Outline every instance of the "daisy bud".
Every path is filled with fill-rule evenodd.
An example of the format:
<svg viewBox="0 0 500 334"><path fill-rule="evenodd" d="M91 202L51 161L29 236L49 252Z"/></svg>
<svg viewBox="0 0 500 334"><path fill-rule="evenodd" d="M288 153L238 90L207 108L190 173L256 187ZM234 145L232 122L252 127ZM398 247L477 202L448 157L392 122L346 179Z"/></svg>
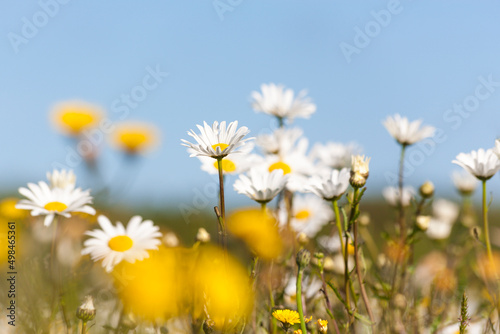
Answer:
<svg viewBox="0 0 500 334"><path fill-rule="evenodd" d="M209 233L203 228L199 228L199 229L196 236L196 241L198 241L202 243L206 243L210 242L211 238Z"/></svg>
<svg viewBox="0 0 500 334"><path fill-rule="evenodd" d="M328 321L326 320L318 319L317 322L318 329L319 333L324 334L326 334L328 329Z"/></svg>
<svg viewBox="0 0 500 334"><path fill-rule="evenodd" d="M419 189L420 195L424 198L429 198L433 196L434 192L434 186L432 182L428 181L424 182Z"/></svg>
<svg viewBox="0 0 500 334"><path fill-rule="evenodd" d="M169 232L164 235L163 239L162 239L164 244L168 247L176 247L179 245L179 241L176 235L172 232Z"/></svg>
<svg viewBox="0 0 500 334"><path fill-rule="evenodd" d="M84 303L77 309L76 316L81 320L85 322L90 321L94 319L96 314L96 310L93 303L93 299L92 296L86 296L85 299Z"/></svg>
<svg viewBox="0 0 500 334"><path fill-rule="evenodd" d="M361 155L352 156L352 161L350 183L354 188L360 188L364 186L369 175L369 166L370 158Z"/></svg>
<svg viewBox="0 0 500 334"><path fill-rule="evenodd" d="M471 236L478 241L480 241L481 231L481 229L477 226L475 226L471 228L470 231Z"/></svg>
<svg viewBox="0 0 500 334"><path fill-rule="evenodd" d="M397 308L401 309L405 309L407 304L405 296L402 294L399 293L394 296L394 304Z"/></svg>
<svg viewBox="0 0 500 334"><path fill-rule="evenodd" d="M298 241L300 245L304 246L308 244L309 243L309 239L307 235L303 232L302 232L300 233L299 233L298 237Z"/></svg>
<svg viewBox="0 0 500 334"><path fill-rule="evenodd" d="M330 257L325 257L323 264L323 268L328 271L333 271L335 265L333 259Z"/></svg>
<svg viewBox="0 0 500 334"><path fill-rule="evenodd" d="M303 249L299 251L296 258L296 262L299 267L300 268L304 268L309 264L311 259L311 255L309 251L307 249Z"/></svg>
<svg viewBox="0 0 500 334"><path fill-rule="evenodd" d="M358 219L359 224L362 226L368 226L370 222L370 217L368 213L361 213Z"/></svg>
<svg viewBox="0 0 500 334"><path fill-rule="evenodd" d="M421 231L425 231L428 229L431 218L430 216L428 216L420 215L416 217L416 225Z"/></svg>

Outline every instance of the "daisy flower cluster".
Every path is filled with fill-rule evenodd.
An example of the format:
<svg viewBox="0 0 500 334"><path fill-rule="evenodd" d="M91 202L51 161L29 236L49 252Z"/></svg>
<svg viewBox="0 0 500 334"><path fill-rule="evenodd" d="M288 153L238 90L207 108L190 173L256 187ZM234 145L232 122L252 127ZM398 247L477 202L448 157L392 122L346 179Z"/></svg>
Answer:
<svg viewBox="0 0 500 334"><path fill-rule="evenodd" d="M187 151L186 158L198 163L202 172L218 177L218 199L209 205L215 210L197 213L196 227L183 225L178 218L142 208L117 205L107 186L93 191L79 187L80 175L70 170L52 170L44 180L18 188L22 199L8 198L0 202L0 215L5 221L20 221L19 234L27 247L20 249L17 263L6 244L0 256L0 263L22 273L22 286L28 291L19 298L20 325L25 332L70 333L289 333L478 333L499 331L500 263L496 230L490 224L490 198L487 187L500 169L500 139L492 147L459 154L449 163L461 167L450 175L457 192L453 200L437 197L438 190L431 181L416 186L405 173L405 155L418 143L433 137L437 129L419 120L411 120L398 114L389 116L381 122L400 150L396 182L379 191L371 183L370 163L378 161L351 138L346 143L331 137L320 143L311 143L296 119L312 119L318 108L305 90L296 93L286 86L270 83L251 93L251 106L255 112L269 116L277 127L261 134L236 120L204 120L179 141ZM57 104L51 114L51 120L58 131L72 139L75 145L82 145L89 131L97 131L109 121L101 108L78 100ZM146 123L116 123L108 143L123 152L127 165L158 145L157 127ZM86 168L96 177L91 184L101 185L104 180L99 170L97 150L86 158ZM233 208L227 198L234 195L247 200L247 208ZM481 212L471 197L481 187ZM0 238L8 241L9 227L0 227ZM384 199L368 200L365 194Z"/></svg>

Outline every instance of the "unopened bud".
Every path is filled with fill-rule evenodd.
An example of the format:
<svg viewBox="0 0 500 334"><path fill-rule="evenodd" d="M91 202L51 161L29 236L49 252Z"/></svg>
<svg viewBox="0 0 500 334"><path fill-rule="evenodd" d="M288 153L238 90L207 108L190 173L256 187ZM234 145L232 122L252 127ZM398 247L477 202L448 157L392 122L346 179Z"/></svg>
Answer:
<svg viewBox="0 0 500 334"><path fill-rule="evenodd" d="M299 251L296 257L296 262L299 267L300 268L304 268L309 264L311 259L311 255L309 251L307 249L303 249Z"/></svg>
<svg viewBox="0 0 500 334"><path fill-rule="evenodd" d="M433 196L435 188L434 187L433 183L429 181L424 182L419 189L420 195L424 198L429 198Z"/></svg>
<svg viewBox="0 0 500 334"><path fill-rule="evenodd" d="M84 302L81 306L77 308L76 316L81 320L85 322L90 321L94 319L96 314L96 310L93 303L93 299L92 296L86 296Z"/></svg>
<svg viewBox="0 0 500 334"><path fill-rule="evenodd" d="M370 158L365 158L365 156L357 155L352 157L352 159L350 183L354 188L360 188L364 186L369 175L369 166Z"/></svg>
<svg viewBox="0 0 500 334"><path fill-rule="evenodd" d="M430 216L420 215L416 217L416 225L421 231L425 231L428 229L431 218Z"/></svg>
<svg viewBox="0 0 500 334"><path fill-rule="evenodd" d="M163 243L168 247L176 247L179 245L179 241L176 235L172 232L167 232L163 237Z"/></svg>
<svg viewBox="0 0 500 334"><path fill-rule="evenodd" d="M481 233L481 229L477 226L475 226L470 229L471 236L478 241L480 240Z"/></svg>
<svg viewBox="0 0 500 334"><path fill-rule="evenodd" d="M368 226L370 222L370 217L368 213L361 213L358 219L359 224L362 226Z"/></svg>
<svg viewBox="0 0 500 334"><path fill-rule="evenodd" d="M301 232L302 233L299 233L298 237L298 241L300 245L304 246L308 244L309 243L309 239L307 235L305 233Z"/></svg>
<svg viewBox="0 0 500 334"><path fill-rule="evenodd" d="M199 228L196 237L196 241L198 241L202 243L206 243L210 242L211 238L209 233L203 228Z"/></svg>
<svg viewBox="0 0 500 334"><path fill-rule="evenodd" d="M324 270L331 271L333 271L335 265L333 259L331 257L327 256L324 260L323 265Z"/></svg>

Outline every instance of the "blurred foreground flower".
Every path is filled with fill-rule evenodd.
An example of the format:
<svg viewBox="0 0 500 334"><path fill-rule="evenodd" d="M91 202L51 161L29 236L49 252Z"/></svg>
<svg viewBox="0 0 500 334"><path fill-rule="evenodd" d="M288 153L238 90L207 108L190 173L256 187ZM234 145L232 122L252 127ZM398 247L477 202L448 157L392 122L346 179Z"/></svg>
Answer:
<svg viewBox="0 0 500 334"><path fill-rule="evenodd" d="M114 227L107 217L101 215L97 218L102 230L97 229L85 233L92 237L84 242L85 247L82 251L82 255L90 254L92 260L97 261L103 259L102 266L110 273L116 265L124 260L133 263L137 260L142 260L149 256L147 250L157 249L161 242L159 239L162 235L159 231L159 227L153 225L151 220L142 221L142 217L136 216L131 218L126 228L119 222Z"/></svg>
<svg viewBox="0 0 500 334"><path fill-rule="evenodd" d="M478 179L484 181L490 179L500 168L500 160L491 148L485 151L484 149L480 149L476 151L473 150L469 153L461 153L457 155L455 160L451 161L455 164L459 165L473 175Z"/></svg>
<svg viewBox="0 0 500 334"><path fill-rule="evenodd" d="M420 127L422 122L421 120L417 120L410 123L407 117L402 117L398 114L393 115L395 116L390 116L382 123L390 134L399 143L404 146L411 145L426 138L433 136L435 132L435 128L431 126L426 126Z"/></svg>
<svg viewBox="0 0 500 334"><path fill-rule="evenodd" d="M159 142L160 132L156 126L152 124L140 122L124 122L115 125L115 130L111 133L110 138L111 145L117 149L122 151L130 155L135 155L141 153L145 153L155 148Z"/></svg>
<svg viewBox="0 0 500 334"><path fill-rule="evenodd" d="M24 210L16 208L16 205L19 200L18 198L6 198L1 201L0 202L0 217L5 219L5 221L19 221L23 219L27 216L27 212Z"/></svg>
<svg viewBox="0 0 500 334"><path fill-rule="evenodd" d="M86 130L90 129L96 126L103 117L104 113L100 107L81 101L66 101L58 104L54 107L51 113L51 121L58 131L69 136L79 136Z"/></svg>
<svg viewBox="0 0 500 334"><path fill-rule="evenodd" d="M292 121L295 117L308 118L316 111L316 105L312 103L310 98L306 97L307 93L305 90L301 91L298 95L294 97L294 93L292 89L285 89L285 87L281 85L276 85L273 83L260 85L262 93L256 91L252 92L252 106L255 111L264 113L275 116L281 121L285 119Z"/></svg>
<svg viewBox="0 0 500 334"><path fill-rule="evenodd" d="M258 256L265 259L273 259L280 255L283 247L280 235L279 236L276 220L269 214L259 209L248 209L235 211L228 218L228 230L234 235L245 241L250 249Z"/></svg>
<svg viewBox="0 0 500 334"><path fill-rule="evenodd" d="M28 198L27 200L21 200L16 206L17 209L31 210L31 216L46 215L43 225L50 226L56 214L69 218L73 212L81 212L93 215L95 214L95 209L86 204L92 204L92 198L89 190L82 191L79 187L75 189L68 187L64 189L60 188L50 188L45 182L41 181L38 184L28 183L28 188L20 187L19 191L22 195Z"/></svg>
<svg viewBox="0 0 500 334"><path fill-rule="evenodd" d="M190 156L204 156L211 157L215 159L221 159L232 153L237 153L241 152L240 148L244 145L246 141L253 139L251 138L244 139L242 138L250 132L247 127L243 127L237 128L238 122L236 121L232 122L226 127L226 122L224 121L219 124L216 120L211 127L205 122L203 127L199 125L197 125L201 135L197 135L192 129L187 133L196 140L197 144L193 144L181 138L182 145L187 147L193 150Z"/></svg>

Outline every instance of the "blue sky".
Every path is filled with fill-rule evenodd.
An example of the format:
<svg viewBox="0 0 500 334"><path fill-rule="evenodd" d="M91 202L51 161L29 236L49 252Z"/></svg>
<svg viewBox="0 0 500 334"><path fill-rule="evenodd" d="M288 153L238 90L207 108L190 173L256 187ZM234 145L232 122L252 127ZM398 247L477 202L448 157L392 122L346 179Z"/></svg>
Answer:
<svg viewBox="0 0 500 334"><path fill-rule="evenodd" d="M491 1L306 1L283 0L159 1L110 1L42 0L5 3L0 14L0 101L4 124L0 133L2 156L0 185L7 190L44 178L55 162L65 162L69 142L51 128L47 115L54 103L71 99L80 99L103 106L112 121L118 121L123 114L122 94L130 94L150 71L163 72L157 86L132 108L128 108L125 119L154 122L162 131L161 147L141 161L138 169L124 168L119 154L104 146L100 164L105 180L134 179L130 186L115 191L117 198L160 205L182 202L192 206L194 195L210 198L212 178L200 170L198 161L190 157L180 143L181 138L189 139L185 132L204 121L237 120L255 135L277 126L265 115L255 113L250 106L250 94L264 83L279 83L298 91L305 88L319 109L309 120L298 120L293 124L302 128L311 142L358 142L372 159L368 194L376 196L387 183L388 175L396 172L399 147L380 124L386 116L398 113L437 127L440 135L425 145L411 147L407 153L411 167L406 182L415 186L428 179L436 183L438 195L453 194L450 172L460 167L450 164L457 153L492 147L500 132L500 3ZM92 185L82 166L74 168L83 184ZM491 189L499 188L498 176L491 181ZM238 195L232 194L230 200L248 203Z"/></svg>

